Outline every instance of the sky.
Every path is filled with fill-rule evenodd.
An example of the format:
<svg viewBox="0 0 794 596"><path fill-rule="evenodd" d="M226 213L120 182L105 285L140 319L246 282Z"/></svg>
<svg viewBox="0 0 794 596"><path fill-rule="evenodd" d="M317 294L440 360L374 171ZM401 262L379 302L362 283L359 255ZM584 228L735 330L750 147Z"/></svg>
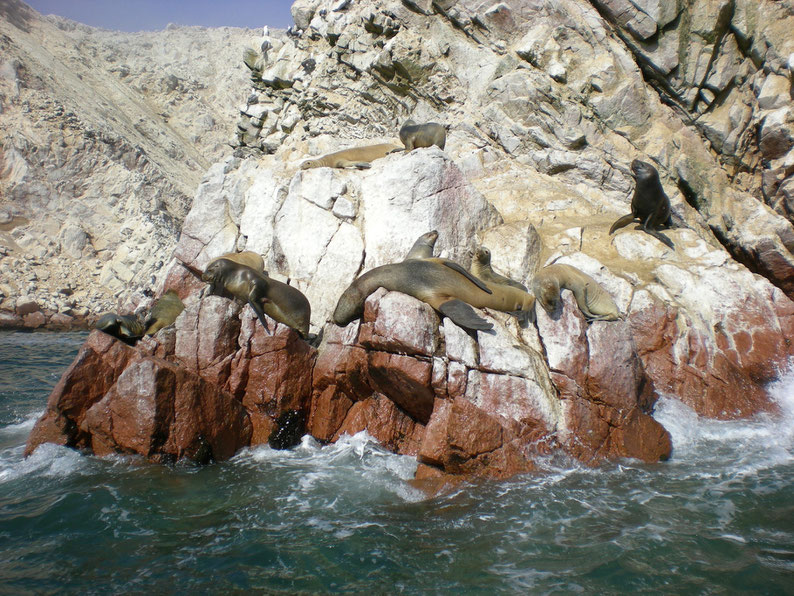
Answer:
<svg viewBox="0 0 794 596"><path fill-rule="evenodd" d="M23 0L41 14L55 14L91 26L123 31L162 30L170 23L179 25L198 25L210 27L228 26L258 28L267 25L273 28L285 28L293 24L290 12L291 0Z"/></svg>

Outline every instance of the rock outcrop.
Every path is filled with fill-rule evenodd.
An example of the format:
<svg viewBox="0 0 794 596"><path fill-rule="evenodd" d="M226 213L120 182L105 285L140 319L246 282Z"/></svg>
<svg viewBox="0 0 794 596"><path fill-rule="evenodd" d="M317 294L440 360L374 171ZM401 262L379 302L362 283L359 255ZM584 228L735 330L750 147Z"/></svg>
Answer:
<svg viewBox="0 0 794 596"><path fill-rule="evenodd" d="M200 182L171 259L157 279L156 293L174 287L188 306L172 329L129 349L93 334L54 394L27 447L49 440L85 448L139 453L150 458L226 458L233 448L265 442L290 412L321 442L365 429L386 447L418 458L417 478L430 483L474 475L502 477L534 469L538 457L559 449L586 463L619 456L659 462L671 454L670 434L650 415L660 394L682 400L704 416L730 419L775 409L765 389L794 356L794 227L781 198L763 185L774 173L784 194L790 167L785 94L790 92L786 43L747 1L711 2L685 9L674 2L624 2L613 0L496 3L381 0L367 3L298 0L292 8L296 26L285 36L267 35L242 54L252 85L237 122L234 154L212 165ZM495 269L526 284L542 265L557 261L579 267L611 293L624 319L588 324L566 292L561 310L523 328L507 313L485 312L494 331L470 336L422 302L396 292L378 291L367 300L364 317L342 329L328 322L338 297L357 274L403 258L417 236L438 229L437 252L467 266L478 242L490 248ZM312 303L312 347L280 324L263 329L246 306L200 294L196 274L214 257L232 250L251 250L263 255L270 276L298 287ZM298 169L302 159L352 146L395 141L399 124L408 118L448 124L447 145L388 155L364 170ZM635 158L655 164L673 207L672 249L631 226L609 235L609 225L627 212L633 184L628 164ZM194 388L192 431L177 425L186 397L160 390L176 378ZM112 421L138 404L147 409L132 428ZM91 389L80 391L87 366L102 371ZM132 389L128 370L148 381ZM210 438L206 425L216 414L217 433ZM693 46L676 41L696 35ZM33 317L36 309L19 303Z"/></svg>

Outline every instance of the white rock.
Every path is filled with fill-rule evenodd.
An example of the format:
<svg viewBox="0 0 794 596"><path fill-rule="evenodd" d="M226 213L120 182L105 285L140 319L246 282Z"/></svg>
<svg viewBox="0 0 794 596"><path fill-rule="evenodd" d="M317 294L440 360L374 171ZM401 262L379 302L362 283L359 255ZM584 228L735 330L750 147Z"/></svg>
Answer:
<svg viewBox="0 0 794 596"><path fill-rule="evenodd" d="M332 168L316 168L307 170L299 170L292 179L289 190L290 194L294 194L324 209L331 209L336 198L345 193L347 189L345 183L336 176L336 171Z"/></svg>
<svg viewBox="0 0 794 596"><path fill-rule="evenodd" d="M446 354L449 359L453 361L459 362L470 368L477 367L477 342L464 330L456 325L449 318L443 317L443 325Z"/></svg>

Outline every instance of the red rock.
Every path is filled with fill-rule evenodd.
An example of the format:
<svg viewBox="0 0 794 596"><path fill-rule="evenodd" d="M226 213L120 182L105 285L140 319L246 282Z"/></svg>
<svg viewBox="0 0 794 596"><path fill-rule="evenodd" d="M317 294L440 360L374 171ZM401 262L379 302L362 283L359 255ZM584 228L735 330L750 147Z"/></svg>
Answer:
<svg viewBox="0 0 794 596"><path fill-rule="evenodd" d="M432 363L407 356L382 352L369 352L368 357L368 366L369 384L374 390L387 396L407 413L420 423L425 424L429 420L435 397L431 384L432 374Z"/></svg>
<svg viewBox="0 0 794 596"><path fill-rule="evenodd" d="M482 475L503 478L536 469L527 452L527 446L533 429L524 426L525 436L515 434L516 427L508 428L500 418L492 416L463 397L453 400L436 400L433 414L425 430L418 457L419 463L438 468L446 474L459 475ZM426 469L422 474L423 478L428 476Z"/></svg>
<svg viewBox="0 0 794 596"><path fill-rule="evenodd" d="M631 457L651 462L669 458L672 443L668 432L648 415L657 398L656 389L644 366L632 336L633 329L621 321L592 323L587 328L570 294L566 292L563 296L564 308L559 320L552 320L543 312L539 312L538 325L543 343L547 347L552 379L562 401L564 414L563 419L562 438L569 451L584 461L608 457ZM582 345L566 346L560 333L571 333ZM648 432L649 436L641 438L631 437L631 432ZM651 337L650 344L665 345L656 337Z"/></svg>
<svg viewBox="0 0 794 596"><path fill-rule="evenodd" d="M237 401L197 375L172 363L150 357L138 356L127 367L104 397L89 409L80 429L91 435L91 447L97 455L104 455L115 452L138 454L151 459L179 459L185 457L202 462L212 459L219 461L230 458L239 448L249 444L251 433L251 424L243 407Z"/></svg>
<svg viewBox="0 0 794 596"><path fill-rule="evenodd" d="M227 388L241 400L246 409L251 412L254 425L254 444L265 441L275 427L275 419L290 410L309 413L312 390L312 375L317 351L307 343L293 329L266 318L271 325L271 333L267 332L256 317L246 308L243 314L242 328L239 336L240 350L231 361L231 369Z"/></svg>
<svg viewBox="0 0 794 596"><path fill-rule="evenodd" d="M30 432L24 454L29 455L38 445L48 442L78 448L89 447L90 437L79 429L88 409L101 399L114 383L135 353L134 349L111 336L95 330L88 337L70 366L64 373L50 394L45 412Z"/></svg>
<svg viewBox="0 0 794 596"><path fill-rule="evenodd" d="M377 394L367 400L356 402L350 409L343 423L332 440L336 441L342 434L353 435L360 431L365 430L383 446L396 453L411 455L417 455L424 430L424 426L416 422L407 415L389 399Z"/></svg>
<svg viewBox="0 0 794 596"><path fill-rule="evenodd" d="M439 317L431 306L412 297L398 292L387 292L381 288L369 297L365 303L364 323L362 324L359 341L365 348L405 354L416 354L432 356L437 348L439 340Z"/></svg>
<svg viewBox="0 0 794 596"><path fill-rule="evenodd" d="M763 385L751 378L766 379L771 373L753 356L739 356L733 348L736 341L724 328L715 331L716 347L694 326L680 328L678 310L656 302L631 312L628 319L633 337L647 374L652 377L658 391L679 399L702 416L725 419L746 417L775 408ZM781 332L779 340L763 340L759 345L765 344L767 349L775 350L777 355L767 354L770 362L779 361L780 353L787 360L789 349ZM744 329L735 329L739 344L749 338ZM791 319L781 308L786 325ZM774 336L775 330L768 330Z"/></svg>
<svg viewBox="0 0 794 596"><path fill-rule="evenodd" d="M163 293L168 290L173 289L184 303L191 295L197 294L208 285L200 279L200 272L194 269L192 270L179 261L174 260L163 284Z"/></svg>
<svg viewBox="0 0 794 596"><path fill-rule="evenodd" d="M205 296L200 300L188 303L176 323L175 357L189 369L197 372L212 382L222 385L228 378L231 359L238 347L237 340L240 329L240 305L234 301L218 296Z"/></svg>
<svg viewBox="0 0 794 596"><path fill-rule="evenodd" d="M338 430L344 422L350 409L354 402L347 397L345 393L338 391L335 385L331 385L319 392L315 392L312 398L307 430L312 436L321 441L329 442L338 435Z"/></svg>

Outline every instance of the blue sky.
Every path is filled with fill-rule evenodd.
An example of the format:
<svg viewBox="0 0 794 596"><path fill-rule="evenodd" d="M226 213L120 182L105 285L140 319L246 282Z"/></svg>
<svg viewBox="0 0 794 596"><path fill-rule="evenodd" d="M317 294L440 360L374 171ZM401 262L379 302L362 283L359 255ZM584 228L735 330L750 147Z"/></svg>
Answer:
<svg viewBox="0 0 794 596"><path fill-rule="evenodd" d="M259 28L265 25L275 28L285 28L292 24L290 12L291 0L23 0L41 14L56 14L91 26L124 31L157 30L163 29L170 23L181 25L199 25L211 27L227 26Z"/></svg>

